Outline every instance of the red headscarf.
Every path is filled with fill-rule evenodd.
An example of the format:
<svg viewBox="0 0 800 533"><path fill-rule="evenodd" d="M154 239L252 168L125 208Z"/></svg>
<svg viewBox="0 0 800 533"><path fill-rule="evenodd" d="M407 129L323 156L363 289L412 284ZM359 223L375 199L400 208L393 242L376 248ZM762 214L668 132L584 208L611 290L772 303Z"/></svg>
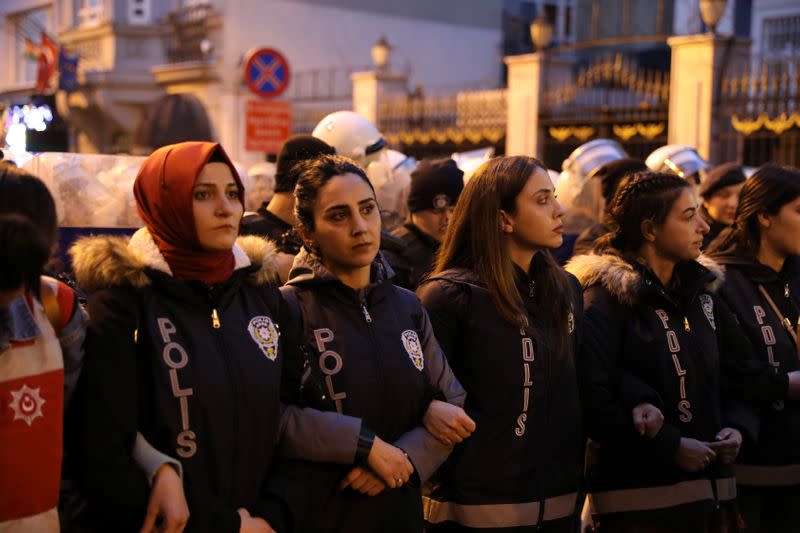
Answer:
<svg viewBox="0 0 800 533"><path fill-rule="evenodd" d="M202 248L198 239L193 213L193 189L198 176L213 154L219 154L230 168L240 192L240 202L244 205L242 184L233 164L219 144L210 142L184 142L159 148L147 158L140 169L134 184L134 194L137 202L138 212L175 277L183 279L200 280L208 284L215 284L226 280L233 274L235 262L232 250L218 251L207 251Z"/></svg>

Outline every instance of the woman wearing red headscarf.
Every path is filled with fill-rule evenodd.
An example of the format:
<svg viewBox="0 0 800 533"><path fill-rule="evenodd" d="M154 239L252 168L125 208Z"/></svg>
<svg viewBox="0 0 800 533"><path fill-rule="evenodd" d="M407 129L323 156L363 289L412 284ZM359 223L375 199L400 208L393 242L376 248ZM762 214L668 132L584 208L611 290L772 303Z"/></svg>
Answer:
<svg viewBox="0 0 800 533"><path fill-rule="evenodd" d="M86 360L79 395L83 422L81 447L85 453L85 485L98 531L126 531L151 530L153 508L148 508L148 499L160 503L161 531L236 532L266 532L284 529L287 516L282 503L268 497L262 488L278 442L279 425L284 428L282 438L302 447L309 442L309 459L347 462L356 452L361 420L289 407L281 416L280 384L283 355L275 319L280 309L274 251L268 242L257 237L236 238L243 211L243 187L232 164L218 143L189 142L160 148L145 161L133 186L139 213L145 225L129 240L106 236L86 238L71 250L78 283L90 293ZM146 475L131 456L144 439L160 452L174 457L183 482L164 464L153 476ZM325 450L310 449L317 440L308 437L322 431L339 432ZM168 506L188 506L188 523L180 519L180 509L164 509Z"/></svg>

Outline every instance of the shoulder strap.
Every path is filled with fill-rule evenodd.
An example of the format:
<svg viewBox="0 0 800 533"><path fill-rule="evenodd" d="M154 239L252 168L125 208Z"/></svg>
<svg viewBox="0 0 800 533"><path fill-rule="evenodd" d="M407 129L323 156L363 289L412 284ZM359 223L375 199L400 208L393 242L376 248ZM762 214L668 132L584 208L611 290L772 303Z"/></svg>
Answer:
<svg viewBox="0 0 800 533"><path fill-rule="evenodd" d="M798 347L798 354L800 357L800 345L798 345L798 336L797 331L795 331L789 319L784 316L762 284L758 284L757 286L760 293L767 301L769 305L778 318L782 325Z"/></svg>

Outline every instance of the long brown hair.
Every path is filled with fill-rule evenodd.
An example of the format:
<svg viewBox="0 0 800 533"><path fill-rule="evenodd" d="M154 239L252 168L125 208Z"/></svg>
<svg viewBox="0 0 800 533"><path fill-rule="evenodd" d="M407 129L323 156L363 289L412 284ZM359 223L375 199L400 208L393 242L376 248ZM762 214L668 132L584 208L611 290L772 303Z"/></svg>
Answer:
<svg viewBox="0 0 800 533"><path fill-rule="evenodd" d="M456 205L439 253L432 277L450 268L464 268L472 271L488 288L500 314L505 320L516 325L524 325L526 313L517 285L514 264L505 249L500 224L500 209L512 215L516 210L516 199L534 172L547 170L537 159L523 156L495 158L482 165L466 185ZM536 287L537 303L547 302L550 311L542 314L541 321L557 333L556 354L566 353L569 336L568 316L571 305L571 289L565 272L558 266L549 253L544 253L545 261L533 263L535 270L530 272Z"/></svg>

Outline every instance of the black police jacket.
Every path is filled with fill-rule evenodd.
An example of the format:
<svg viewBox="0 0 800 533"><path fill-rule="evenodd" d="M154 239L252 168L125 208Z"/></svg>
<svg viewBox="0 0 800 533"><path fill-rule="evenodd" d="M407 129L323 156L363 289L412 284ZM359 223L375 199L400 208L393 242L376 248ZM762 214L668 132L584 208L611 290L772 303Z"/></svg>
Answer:
<svg viewBox="0 0 800 533"><path fill-rule="evenodd" d="M476 421L476 431L457 447L440 472L438 482L425 502L426 520L434 524L450 522L473 528L535 527L543 522L572 521L582 505L579 495L583 464L583 447L575 359L581 327L582 306L580 286L575 278L570 275L572 312L563 319L569 323L572 344L566 356L556 357L550 347L554 345L553 331L543 327L541 318L548 310L545 303L537 301L534 288L527 274L517 268L517 284L527 312L528 326L522 329L501 316L488 289L473 272L465 269L452 269L433 275L420 286L418 293L431 317L435 332L455 373L467 392L466 411ZM533 261L545 260L538 253Z"/></svg>

